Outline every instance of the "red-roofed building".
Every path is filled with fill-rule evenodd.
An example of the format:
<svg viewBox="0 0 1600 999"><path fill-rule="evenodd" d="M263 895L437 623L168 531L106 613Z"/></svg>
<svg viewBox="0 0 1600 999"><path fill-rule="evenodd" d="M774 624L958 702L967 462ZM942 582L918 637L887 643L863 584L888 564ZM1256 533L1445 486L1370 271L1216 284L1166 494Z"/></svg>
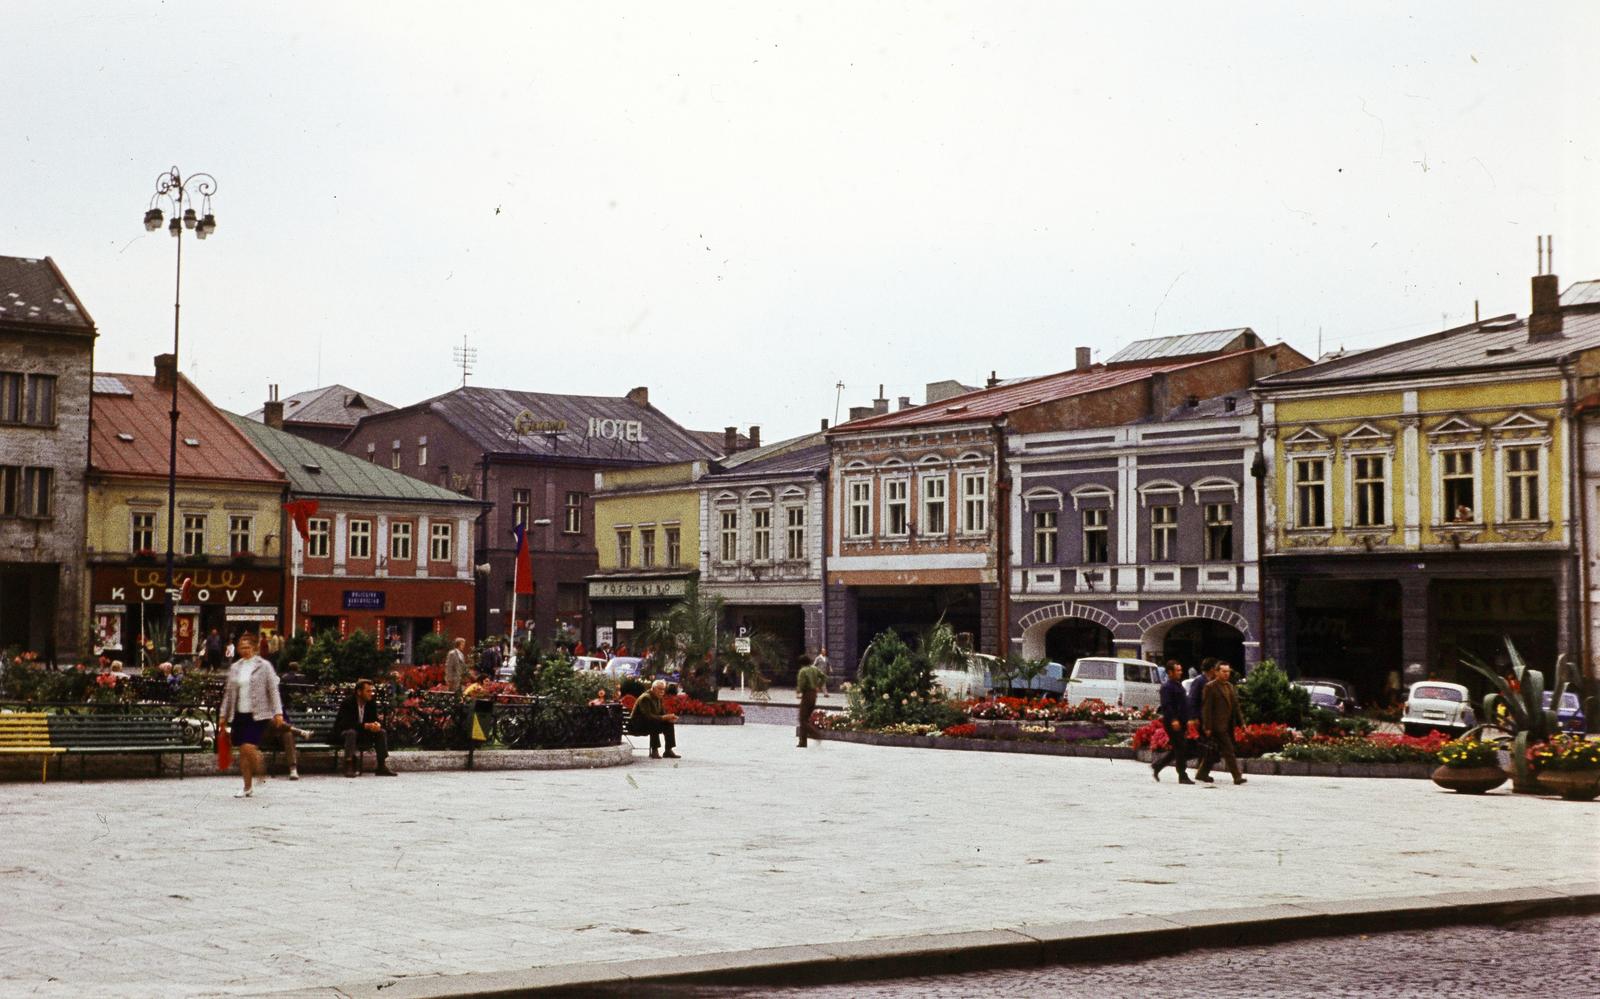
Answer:
<svg viewBox="0 0 1600 999"><path fill-rule="evenodd" d="M280 513L287 485L286 475L189 381L177 374L171 354L156 357L156 375L96 374L87 482L89 590L100 644L111 657L136 666L139 643L148 637L161 647L160 630L165 627L168 469L172 378L178 379L177 518L173 532L174 584L182 590L176 612L174 651L179 655L195 654L212 628L225 636L245 630L278 630L285 622Z"/></svg>

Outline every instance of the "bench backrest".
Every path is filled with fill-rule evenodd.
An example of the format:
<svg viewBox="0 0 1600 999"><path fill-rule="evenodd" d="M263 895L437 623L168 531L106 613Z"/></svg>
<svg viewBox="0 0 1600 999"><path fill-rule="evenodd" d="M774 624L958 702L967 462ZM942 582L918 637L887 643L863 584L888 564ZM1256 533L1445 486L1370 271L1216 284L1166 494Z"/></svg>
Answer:
<svg viewBox="0 0 1600 999"><path fill-rule="evenodd" d="M39 711L25 713L0 714L0 748L16 748L47 747L51 744L47 716Z"/></svg>
<svg viewBox="0 0 1600 999"><path fill-rule="evenodd" d="M320 742L333 742L333 727L338 714L337 710L320 708L295 712L290 717L291 723L312 733L311 741Z"/></svg>
<svg viewBox="0 0 1600 999"><path fill-rule="evenodd" d="M184 745L184 721L170 716L106 715L49 715L50 741L56 746L67 748L109 748L113 747L146 748L176 747Z"/></svg>

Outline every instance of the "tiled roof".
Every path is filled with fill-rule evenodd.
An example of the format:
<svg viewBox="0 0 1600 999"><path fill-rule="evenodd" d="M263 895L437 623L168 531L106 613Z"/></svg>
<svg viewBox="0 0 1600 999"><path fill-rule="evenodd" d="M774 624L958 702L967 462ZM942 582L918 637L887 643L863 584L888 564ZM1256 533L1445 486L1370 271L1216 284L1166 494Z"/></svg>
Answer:
<svg viewBox="0 0 1600 999"><path fill-rule="evenodd" d="M1246 341L1245 347L1252 348L1258 345L1250 327L1236 328L1138 340L1121 349L1105 362L1109 365L1135 361L1166 360L1225 351L1236 339L1251 333L1251 339Z"/></svg>
<svg viewBox="0 0 1600 999"><path fill-rule="evenodd" d="M723 455L725 448L725 433L721 431L689 431L696 439L714 455ZM748 435L736 433L737 441L737 447L742 449L748 446L749 440Z"/></svg>
<svg viewBox="0 0 1600 999"><path fill-rule="evenodd" d="M1185 402L1163 414L1151 417L1139 422L1160 423L1247 416L1255 411L1254 400L1248 389L1241 390L1199 400L1192 406ZM1233 409L1227 408L1231 399Z"/></svg>
<svg viewBox="0 0 1600 999"><path fill-rule="evenodd" d="M574 396L467 386L409 407L370 418L380 423L391 415L423 410L435 413L486 452L628 464L663 464L715 457L720 448L714 450L652 406L621 397ZM639 421L643 441L630 441L588 436L590 419ZM534 421L564 423L564 430L515 434L512 426L525 410Z"/></svg>
<svg viewBox="0 0 1600 999"><path fill-rule="evenodd" d="M286 471L291 491L300 495L323 496L480 505L476 500L329 447L315 443L248 418L230 414L231 421L264 453Z"/></svg>
<svg viewBox="0 0 1600 999"><path fill-rule="evenodd" d="M90 437L90 463L94 471L165 478L169 468L170 392L156 387L153 375L114 374L115 378L129 394L95 394ZM199 478L258 483L284 482L284 475L197 388L180 375L177 471L180 478Z"/></svg>
<svg viewBox="0 0 1600 999"><path fill-rule="evenodd" d="M339 384L294 394L284 399L284 423L314 424L353 427L361 418L373 414L391 411L397 407ZM249 419L260 421L264 420L264 410L258 409L247 415Z"/></svg>
<svg viewBox="0 0 1600 999"><path fill-rule="evenodd" d="M1474 371L1552 363L1565 354L1600 347L1600 311L1563 310L1563 335L1529 342L1526 319L1504 316L1321 362L1296 371L1281 373L1262 380L1263 388L1367 379L1407 378L1426 373Z"/></svg>
<svg viewBox="0 0 1600 999"><path fill-rule="evenodd" d="M823 432L815 432L738 453L716 462L710 477L716 478L799 473L813 473L827 467L829 462L829 446Z"/></svg>
<svg viewBox="0 0 1600 999"><path fill-rule="evenodd" d="M47 257L43 259L0 256L0 324L18 324L71 334L95 334L94 322L53 261Z"/></svg>

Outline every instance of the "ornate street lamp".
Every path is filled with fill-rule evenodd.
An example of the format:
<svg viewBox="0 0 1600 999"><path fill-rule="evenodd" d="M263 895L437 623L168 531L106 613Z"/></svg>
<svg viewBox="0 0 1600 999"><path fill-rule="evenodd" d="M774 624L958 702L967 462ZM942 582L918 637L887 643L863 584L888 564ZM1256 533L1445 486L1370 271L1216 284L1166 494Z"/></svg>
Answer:
<svg viewBox="0 0 1600 999"><path fill-rule="evenodd" d="M165 659L173 660L175 636L175 609L178 592L175 586L174 561L176 505L176 472L179 414L177 365L179 354L180 332L182 249L184 229L192 230L199 239L206 239L217 226L210 203L218 184L209 173L197 173L184 177L175 166L158 176L144 220L145 229L152 232L160 230L163 220L162 199L170 204L172 216L167 229L176 241L176 260L173 339L173 378L171 390L166 565L166 642ZM204 214L202 219L196 211L196 201Z"/></svg>

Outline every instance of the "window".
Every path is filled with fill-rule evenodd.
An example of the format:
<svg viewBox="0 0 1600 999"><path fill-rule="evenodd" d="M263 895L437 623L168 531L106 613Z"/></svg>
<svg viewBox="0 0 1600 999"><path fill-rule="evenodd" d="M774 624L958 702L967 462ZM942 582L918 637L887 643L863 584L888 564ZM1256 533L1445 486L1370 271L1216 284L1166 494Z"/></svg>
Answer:
<svg viewBox="0 0 1600 999"><path fill-rule="evenodd" d="M1326 489L1325 471L1327 461L1322 458L1304 458L1294 460L1295 516L1295 526L1301 528L1322 528L1327 526Z"/></svg>
<svg viewBox="0 0 1600 999"><path fill-rule="evenodd" d="M206 516L202 514L183 514L182 519L182 553L187 556L194 556L203 555L205 551Z"/></svg>
<svg viewBox="0 0 1600 999"><path fill-rule="evenodd" d="M155 514L148 512L132 512L131 517L131 527L130 550L134 552L154 551Z"/></svg>
<svg viewBox="0 0 1600 999"><path fill-rule="evenodd" d="M229 553L235 555L253 552L253 518L246 516L229 516Z"/></svg>
<svg viewBox="0 0 1600 999"><path fill-rule="evenodd" d="M571 534L580 534L583 529L583 506L585 494L581 492L567 492L565 503L564 533Z"/></svg>
<svg viewBox="0 0 1600 999"><path fill-rule="evenodd" d="M961 529L963 533L973 534L987 532L987 477L985 473L965 474L961 477L962 493L962 514Z"/></svg>
<svg viewBox="0 0 1600 999"><path fill-rule="evenodd" d="M1155 561L1173 561L1176 557L1176 533L1177 507L1173 505L1159 505L1150 507L1151 514L1150 531L1150 560Z"/></svg>
<svg viewBox="0 0 1600 999"><path fill-rule="evenodd" d="M772 512L770 508L752 510L752 524L753 560L760 562L771 561Z"/></svg>
<svg viewBox="0 0 1600 999"><path fill-rule="evenodd" d="M1353 457L1354 524L1359 527L1383 526L1388 523L1385 499L1386 488L1385 457L1368 455Z"/></svg>
<svg viewBox="0 0 1600 999"><path fill-rule="evenodd" d="M666 553L666 566L676 566L681 564L681 536L679 527L667 527L665 531Z"/></svg>
<svg viewBox="0 0 1600 999"><path fill-rule="evenodd" d="M453 545L453 526L448 523L431 523L430 528L430 561L448 562L452 559Z"/></svg>
<svg viewBox="0 0 1600 999"><path fill-rule="evenodd" d="M909 532L909 480L901 478L884 480L884 512L885 534L889 536L906 536Z"/></svg>
<svg viewBox="0 0 1600 999"><path fill-rule="evenodd" d="M1507 519L1515 521L1533 521L1539 519L1539 449L1535 447L1515 447L1505 449L1507 501Z"/></svg>
<svg viewBox="0 0 1600 999"><path fill-rule="evenodd" d="M49 468L25 466L0 466L0 515L45 518L52 516L52 500L53 470Z"/></svg>
<svg viewBox="0 0 1600 999"><path fill-rule="evenodd" d="M719 558L721 562L730 563L737 561L737 545L738 515L737 511L727 510L720 513Z"/></svg>
<svg viewBox="0 0 1600 999"><path fill-rule="evenodd" d="M0 372L0 423L17 423L36 426L53 426L56 421L56 376L40 374L26 375L15 372Z"/></svg>
<svg viewBox="0 0 1600 999"><path fill-rule="evenodd" d="M399 441L395 441L391 451L391 468L397 470L401 468L401 445Z"/></svg>
<svg viewBox="0 0 1600 999"><path fill-rule="evenodd" d="M1205 543L1204 558L1210 561L1231 561L1233 557L1233 544L1232 503L1227 503L1206 504L1204 508L1205 524Z"/></svg>
<svg viewBox="0 0 1600 999"><path fill-rule="evenodd" d="M641 566L650 567L655 564L656 556L656 533L654 528L640 528L640 552Z"/></svg>
<svg viewBox="0 0 1600 999"><path fill-rule="evenodd" d="M22 423L24 387L24 375L16 372L0 372L0 423Z"/></svg>
<svg viewBox="0 0 1600 999"><path fill-rule="evenodd" d="M632 529L617 529L616 534L617 556L617 567L622 568L627 568L631 566L632 545Z"/></svg>
<svg viewBox="0 0 1600 999"><path fill-rule="evenodd" d="M531 491L527 489L512 489L512 526L528 524L531 501Z"/></svg>
<svg viewBox="0 0 1600 999"><path fill-rule="evenodd" d="M1441 453L1442 462L1441 477L1443 492L1443 512L1445 521L1457 523L1472 523L1476 519L1474 459L1474 452L1470 450L1446 450Z"/></svg>
<svg viewBox="0 0 1600 999"><path fill-rule="evenodd" d="M1104 508L1083 510L1083 563L1105 563L1109 561L1108 511Z"/></svg>
<svg viewBox="0 0 1600 999"><path fill-rule="evenodd" d="M870 480L855 480L848 483L848 536L854 538L866 538L871 536L871 497L872 485Z"/></svg>
<svg viewBox="0 0 1600 999"><path fill-rule="evenodd" d="M349 520L347 530L348 551L346 556L351 559L368 559L372 557L372 522L368 520Z"/></svg>
<svg viewBox="0 0 1600 999"><path fill-rule="evenodd" d="M923 477L920 482L921 490L922 513L920 529L921 533L928 536L947 534L947 517L948 477L941 475Z"/></svg>
<svg viewBox="0 0 1600 999"><path fill-rule="evenodd" d="M330 520L323 518L309 519L305 549L305 555L309 558L328 558L330 551Z"/></svg>
<svg viewBox="0 0 1600 999"><path fill-rule="evenodd" d="M1117 663L1101 660L1081 659L1076 664L1071 675L1074 679L1085 680L1115 680L1117 676Z"/></svg>
<svg viewBox="0 0 1600 999"><path fill-rule="evenodd" d="M1033 512L1033 561L1037 564L1055 564L1057 557L1058 511L1042 510Z"/></svg>
<svg viewBox="0 0 1600 999"><path fill-rule="evenodd" d="M805 510L801 507L789 507L786 511L786 559L791 560L802 560L806 558L805 543Z"/></svg>
<svg viewBox="0 0 1600 999"><path fill-rule="evenodd" d="M425 439L419 442L417 449L417 463L419 467L428 465L428 446Z"/></svg>
<svg viewBox="0 0 1600 999"><path fill-rule="evenodd" d="M413 531L411 522L392 522L389 527L390 535L390 552L389 556L392 561L410 561L412 557Z"/></svg>

